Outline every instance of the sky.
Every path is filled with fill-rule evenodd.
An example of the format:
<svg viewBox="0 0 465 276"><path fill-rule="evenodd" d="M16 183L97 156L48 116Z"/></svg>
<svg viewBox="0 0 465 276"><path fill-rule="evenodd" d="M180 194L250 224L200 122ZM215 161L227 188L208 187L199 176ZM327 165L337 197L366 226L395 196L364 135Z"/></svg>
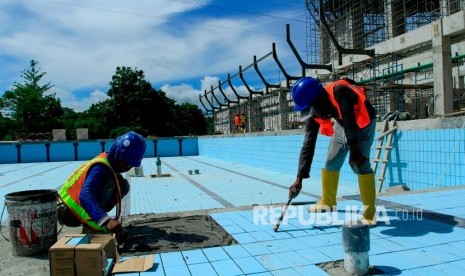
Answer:
<svg viewBox="0 0 465 276"><path fill-rule="evenodd" d="M243 96L248 93L238 74L240 65L243 69L243 77L253 90L262 90L264 86L252 65L254 56L259 60L258 67L267 81L274 84L285 79L269 52L275 42L277 55L287 72L294 76L300 74L301 69L286 40L286 24L290 25L291 40L305 61L306 53L306 35L305 0L151 0L101 0L97 1L81 0L1 0L0 6L0 96L12 88L14 83L24 83L21 72L30 69L30 60L37 60L40 71L46 73L40 84L50 83L53 87L48 93L54 93L64 106L79 112L85 111L93 104L107 99L109 84L118 67L124 66L143 71L146 79L157 90L162 90L179 104L186 103L195 104L204 109L198 98L212 89L220 101L225 102L218 89L219 82L228 99L236 99L227 82L228 74L235 89Z"/></svg>

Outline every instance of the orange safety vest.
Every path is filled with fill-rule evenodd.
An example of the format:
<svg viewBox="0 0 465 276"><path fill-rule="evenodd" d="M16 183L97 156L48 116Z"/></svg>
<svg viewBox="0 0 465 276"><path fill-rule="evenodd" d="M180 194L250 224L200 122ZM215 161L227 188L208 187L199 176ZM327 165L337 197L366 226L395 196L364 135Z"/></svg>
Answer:
<svg viewBox="0 0 465 276"><path fill-rule="evenodd" d="M106 152L103 152L93 159L85 163L71 175L59 191L59 195L62 201L75 216L85 225L86 225L92 229L106 233L111 232L104 226L100 226L94 221L92 219L85 209L81 206L79 197L90 167L93 165L98 163L103 164L109 167L113 173L116 193L116 220L118 220L121 212L121 192L116 173L113 170L108 159Z"/></svg>
<svg viewBox="0 0 465 276"><path fill-rule="evenodd" d="M338 85L342 85L348 87L358 95L358 100L354 107L354 112L356 120L357 125L361 128L363 128L370 124L370 118L364 102L366 101L366 93L364 88L356 85L352 85L345 80L338 80L331 83L325 87L325 91L327 91L329 98L331 102L336 108L338 112L338 119L343 119L340 107L334 96L334 87ZM320 124L321 130L321 134L328 136L332 136L334 133L334 129L331 120L329 119L314 118L314 120Z"/></svg>
<svg viewBox="0 0 465 276"><path fill-rule="evenodd" d="M237 127L240 123L240 119L241 121L240 116L236 115L234 119L234 123Z"/></svg>

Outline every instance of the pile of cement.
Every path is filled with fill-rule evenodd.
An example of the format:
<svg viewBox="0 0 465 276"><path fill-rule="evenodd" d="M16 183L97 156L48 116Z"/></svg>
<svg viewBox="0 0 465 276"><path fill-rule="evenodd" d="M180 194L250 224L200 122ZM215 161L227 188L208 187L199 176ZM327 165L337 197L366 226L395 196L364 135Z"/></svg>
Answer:
<svg viewBox="0 0 465 276"><path fill-rule="evenodd" d="M125 219L123 224L126 233L125 237L118 237L118 247L119 251L122 256L140 255L150 253L157 253L186 250L197 248L203 248L235 244L237 243L231 235L230 235L208 215L171 216L139 215L130 217Z"/></svg>

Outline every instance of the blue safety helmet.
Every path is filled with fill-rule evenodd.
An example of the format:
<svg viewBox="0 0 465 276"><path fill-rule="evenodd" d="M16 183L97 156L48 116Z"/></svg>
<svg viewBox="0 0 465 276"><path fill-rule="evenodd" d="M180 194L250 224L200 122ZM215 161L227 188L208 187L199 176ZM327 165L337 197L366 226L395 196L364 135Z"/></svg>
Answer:
<svg viewBox="0 0 465 276"><path fill-rule="evenodd" d="M115 154L117 158L121 158L126 164L132 167L139 167L143 158L145 153L146 147L145 139L139 134L133 131L130 131L117 138L117 140L114 146L116 151Z"/></svg>
<svg viewBox="0 0 465 276"><path fill-rule="evenodd" d="M292 95L294 103L294 111L301 111L307 109L322 92L323 91L323 87L320 81L314 78L310 77L303 77L296 82L293 87L292 91Z"/></svg>

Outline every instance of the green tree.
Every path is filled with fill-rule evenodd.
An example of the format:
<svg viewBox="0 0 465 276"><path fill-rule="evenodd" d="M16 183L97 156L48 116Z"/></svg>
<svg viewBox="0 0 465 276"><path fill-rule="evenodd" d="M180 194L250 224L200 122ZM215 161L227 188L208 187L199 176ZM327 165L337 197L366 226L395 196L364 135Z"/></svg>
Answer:
<svg viewBox="0 0 465 276"><path fill-rule="evenodd" d="M179 135L202 135L207 133L207 125L204 113L195 105L187 103L182 104L177 106L176 111L177 109L176 116L176 123Z"/></svg>
<svg viewBox="0 0 465 276"><path fill-rule="evenodd" d="M0 140L6 140L4 141L13 140L14 138L14 133L16 128L15 123L11 118L5 117L3 116L1 112L0 113Z"/></svg>
<svg viewBox="0 0 465 276"><path fill-rule="evenodd" d="M106 138L110 138L110 132L112 129L111 125L113 124L111 115L114 113L110 100L105 100L105 101L94 104L86 111L80 113L78 118L74 125L74 128L88 128L89 136L90 139Z"/></svg>
<svg viewBox="0 0 465 276"><path fill-rule="evenodd" d="M130 67L117 67L116 72L112 79L108 93L112 107L113 114L111 114L112 129L123 127L128 127L139 130L143 135L170 136L178 135L174 117L175 109L175 102L167 97L163 91L158 91L152 88L151 84L145 79L144 72Z"/></svg>
<svg viewBox="0 0 465 276"><path fill-rule="evenodd" d="M21 77L24 79L24 83L14 83L14 89L10 91L6 91L0 101L0 107L11 112L11 116L15 123L17 132L50 132L54 128L61 128L62 125L59 119L63 115L63 111L60 100L55 97L55 94L46 94L53 86L49 83L41 85L39 83L46 73L36 68L38 62L32 59L30 62L31 69L22 71Z"/></svg>

